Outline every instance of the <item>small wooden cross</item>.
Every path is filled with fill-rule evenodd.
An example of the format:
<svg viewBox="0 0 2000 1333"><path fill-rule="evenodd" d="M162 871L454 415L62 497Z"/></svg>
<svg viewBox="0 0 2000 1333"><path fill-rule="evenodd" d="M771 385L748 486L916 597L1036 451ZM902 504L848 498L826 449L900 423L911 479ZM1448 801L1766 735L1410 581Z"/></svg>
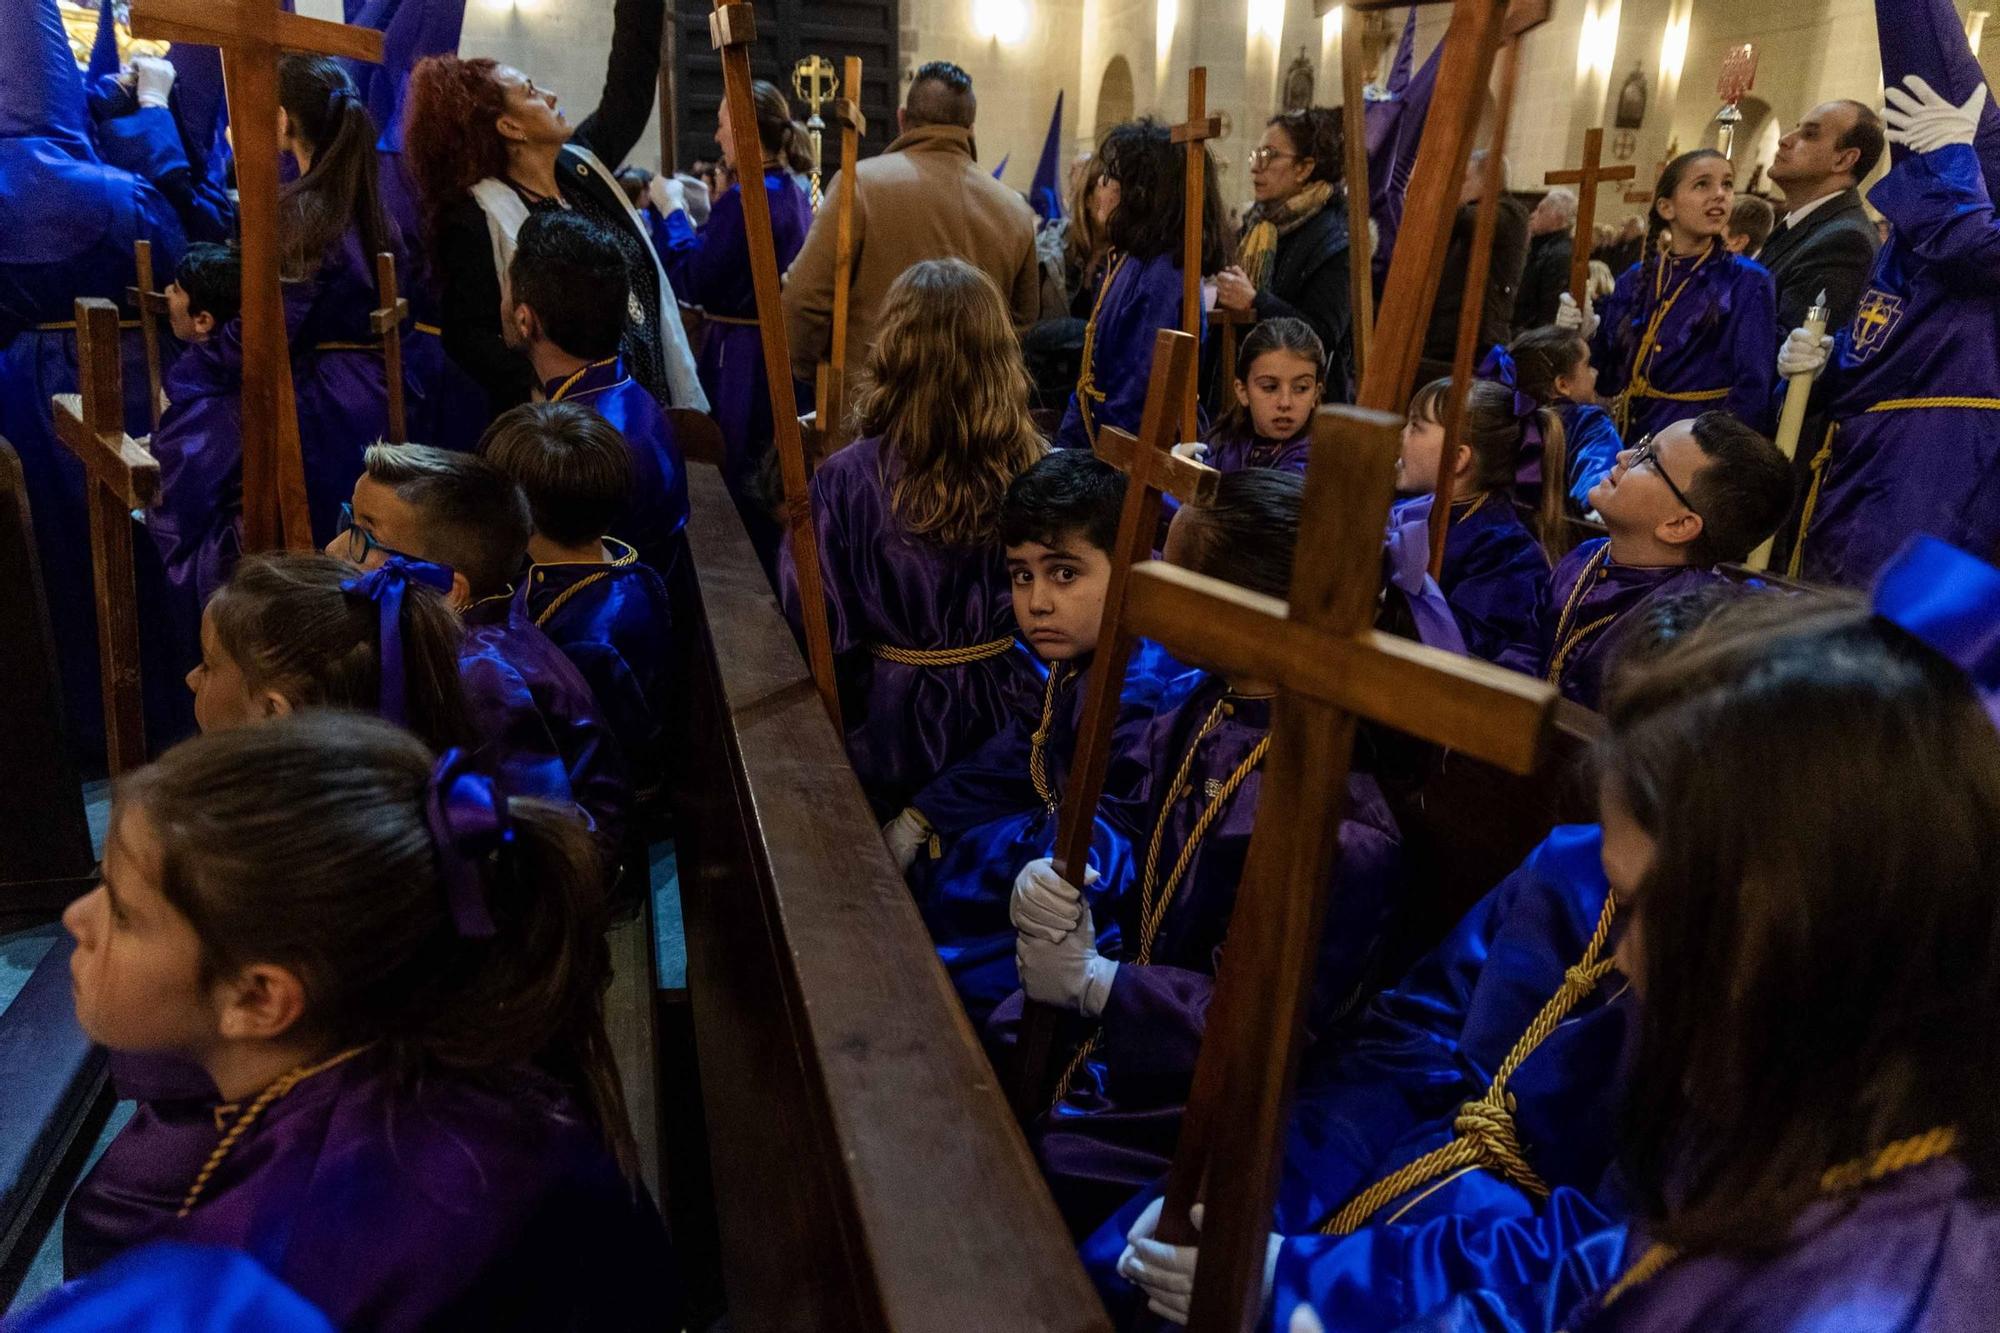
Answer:
<svg viewBox="0 0 2000 1333"><path fill-rule="evenodd" d="M1098 431L1095 454L1128 475L1117 538L1110 554L1110 574L1073 762L1064 790L1054 860L1055 871L1076 886L1085 883L1096 813L1111 758L1112 740L1134 638L1124 618L1125 591L1134 567L1151 559L1166 492L1187 504L1212 501L1220 476L1214 469L1173 454L1179 405L1193 377L1198 341L1184 332L1158 329L1138 438L1107 426ZM1050 1078L1050 1054L1063 1011L1054 1006L1031 1002L1020 1028L1016 1107L1024 1121L1041 1109Z"/></svg>
<svg viewBox="0 0 2000 1333"><path fill-rule="evenodd" d="M170 308L165 292L156 290L151 241L144 239L134 241L136 285L126 288L126 299L137 311L150 389L149 405L151 426L155 431L159 427L165 403L158 321L170 317Z"/></svg>
<svg viewBox="0 0 2000 1333"><path fill-rule="evenodd" d="M378 294L383 306L370 312L370 330L382 339L387 395L388 426L391 442L408 442L404 381L402 365L401 324L409 315L409 301L400 296L394 254L384 250L376 255Z"/></svg>
<svg viewBox="0 0 2000 1333"><path fill-rule="evenodd" d="M277 214L279 152L277 62L287 52L307 52L380 63L383 37L380 31L304 17L281 8L281 0L133 0L129 21L133 35L222 48L239 190L242 284L242 339L245 352L241 395L244 538L246 550L314 546L308 511L281 290Z"/></svg>
<svg viewBox="0 0 2000 1333"><path fill-rule="evenodd" d="M822 443L822 455L833 453L847 442L845 426L845 397L848 323L851 298L853 234L859 142L867 127L860 107L862 64L859 56L844 58L842 96L827 103L827 116L840 130L841 156L840 181L836 196L836 236L831 342L828 361L821 364L816 420Z"/></svg>
<svg viewBox="0 0 2000 1333"><path fill-rule="evenodd" d="M1636 169L1630 164L1607 168L1602 165L1603 129L1593 126L1586 132L1582 164L1577 168L1550 172L1545 175L1545 184L1574 184L1577 188L1577 204L1569 292L1580 310L1585 305L1598 187L1604 183L1626 181L1636 178Z"/></svg>
<svg viewBox="0 0 2000 1333"><path fill-rule="evenodd" d="M843 731L805 456L781 304L781 289L764 174L757 166L763 159L753 99L749 49L756 39L755 11L749 0L715 0L709 19L711 42L720 54L750 258L750 267L773 417L774 443L785 494L787 538L795 569L809 668L835 731Z"/></svg>
<svg viewBox="0 0 2000 1333"><path fill-rule="evenodd" d="M83 298L75 303L80 395L56 395L51 401L56 434L84 466L96 602L99 653L109 772L114 776L143 765L146 759L133 550L133 511L147 507L159 490L159 467L151 455L123 431L118 307L100 298Z"/></svg>
<svg viewBox="0 0 2000 1333"><path fill-rule="evenodd" d="M1202 309L1202 271L1207 155L1205 141L1221 136L1221 119L1206 112L1206 67L1196 66L1188 72L1188 121L1172 128L1170 141L1184 145L1186 174L1184 192L1185 211L1182 268L1183 298L1182 331L1198 339L1201 331ZM1181 440L1190 441L1197 439L1196 382L1191 378L1184 389L1181 417Z"/></svg>

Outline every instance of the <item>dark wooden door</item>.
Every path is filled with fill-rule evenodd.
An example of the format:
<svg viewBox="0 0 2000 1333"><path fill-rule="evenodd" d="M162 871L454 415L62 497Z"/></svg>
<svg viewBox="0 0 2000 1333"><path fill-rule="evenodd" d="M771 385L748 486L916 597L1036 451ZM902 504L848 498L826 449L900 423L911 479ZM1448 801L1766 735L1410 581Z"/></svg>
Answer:
<svg viewBox="0 0 2000 1333"><path fill-rule="evenodd" d="M792 103L795 116L803 122L807 114L792 89L792 67L810 53L824 56L838 69L847 55L859 56L863 62L862 110L869 127L859 146L862 157L880 153L895 136L894 110L901 102L897 0L756 0L758 39L752 50L753 74L776 84ZM683 169L697 157L715 157L717 150L713 138L722 90L721 63L710 42L707 19L712 6L700 0L675 0L670 9L677 29L673 84L677 156ZM824 172L829 177L840 165L838 132L830 127L824 137Z"/></svg>

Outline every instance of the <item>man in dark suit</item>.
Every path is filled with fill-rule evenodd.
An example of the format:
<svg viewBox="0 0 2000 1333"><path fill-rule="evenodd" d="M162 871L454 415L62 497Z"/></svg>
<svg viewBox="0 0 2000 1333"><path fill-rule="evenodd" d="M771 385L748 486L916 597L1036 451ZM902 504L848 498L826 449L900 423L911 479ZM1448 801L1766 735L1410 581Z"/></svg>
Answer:
<svg viewBox="0 0 2000 1333"><path fill-rule="evenodd" d="M1529 251L1515 305L1513 324L1515 334L1553 322L1561 294L1569 289L1578 195L1568 186L1558 186L1548 191L1529 217Z"/></svg>
<svg viewBox="0 0 2000 1333"><path fill-rule="evenodd" d="M1485 150L1472 152L1462 184L1461 199L1444 265L1437 277L1437 292L1423 352L1424 364L1420 373L1448 374L1454 355L1460 314L1467 300L1466 282L1477 209L1485 188ZM1495 345L1507 342L1511 334L1517 293L1528 254L1529 211L1507 191L1507 170L1503 159L1497 222L1488 277L1481 308L1475 363Z"/></svg>
<svg viewBox="0 0 2000 1333"><path fill-rule="evenodd" d="M1863 103L1843 99L1814 107L1780 143L1769 171L1769 180L1784 192L1784 212L1757 259L1771 272L1777 291L1777 322L1781 337L1800 325L1819 291L1828 293L1829 332L1844 326L1854 315L1875 257L1877 234L1865 211L1857 185L1874 170L1884 149L1884 133L1875 111Z"/></svg>

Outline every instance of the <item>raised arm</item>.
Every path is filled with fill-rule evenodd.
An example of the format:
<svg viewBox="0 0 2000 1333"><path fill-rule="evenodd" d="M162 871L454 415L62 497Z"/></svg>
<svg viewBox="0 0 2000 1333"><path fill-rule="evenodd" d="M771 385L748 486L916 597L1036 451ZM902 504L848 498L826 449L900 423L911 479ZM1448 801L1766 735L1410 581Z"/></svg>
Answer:
<svg viewBox="0 0 2000 1333"><path fill-rule="evenodd" d="M605 83L597 109L576 128L571 141L590 150L613 172L621 165L637 143L652 115L665 17L664 0L614 0L613 31Z"/></svg>

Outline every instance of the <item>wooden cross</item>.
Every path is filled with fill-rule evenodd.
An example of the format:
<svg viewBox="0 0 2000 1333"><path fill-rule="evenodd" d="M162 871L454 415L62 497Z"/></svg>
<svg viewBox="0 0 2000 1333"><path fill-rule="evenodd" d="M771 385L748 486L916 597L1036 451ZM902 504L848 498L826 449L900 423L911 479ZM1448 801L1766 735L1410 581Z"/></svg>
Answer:
<svg viewBox="0 0 2000 1333"><path fill-rule="evenodd" d="M155 289L151 241L144 239L134 241L136 285L126 288L126 298L137 310L150 390L149 405L151 426L155 431L159 428L165 402L158 325L158 319L170 317L170 308L165 292Z"/></svg>
<svg viewBox="0 0 2000 1333"><path fill-rule="evenodd" d="M124 433L118 308L109 301L89 297L75 302L80 395L56 395L51 401L56 434L83 465L96 597L98 641L109 772L114 776L143 765L146 759L133 550L133 511L147 507L159 490L159 468L151 454Z"/></svg>
<svg viewBox="0 0 2000 1333"><path fill-rule="evenodd" d="M1184 229L1182 268L1183 300L1182 331L1199 340L1202 316L1202 272L1207 154L1205 142L1222 134L1220 117L1206 114L1206 67L1193 67L1188 74L1188 121L1171 129L1171 141L1185 146ZM1181 415L1181 440L1192 441L1197 438L1196 384L1192 377L1184 388Z"/></svg>
<svg viewBox="0 0 2000 1333"><path fill-rule="evenodd" d="M827 103L827 117L840 129L841 175L836 197L836 245L832 307L832 341L827 362L821 363L816 420L824 454L834 452L845 443L845 394L848 327L852 273L853 233L859 141L866 132L866 120L860 108L862 62L859 57L845 57L841 97Z"/></svg>
<svg viewBox="0 0 2000 1333"><path fill-rule="evenodd" d="M1225 405L1231 401L1232 385L1238 374L1240 330L1252 328L1259 322L1254 311L1238 311L1218 306L1209 312L1209 323L1220 330L1220 371L1213 391L1216 401Z"/></svg>
<svg viewBox="0 0 2000 1333"><path fill-rule="evenodd" d="M1577 202L1569 292L1579 309L1583 309L1586 299L1598 187L1605 183L1627 181L1635 178L1636 170L1631 164L1609 167L1602 166L1603 132L1602 127L1592 127L1586 132L1581 165L1577 168L1550 172L1545 175L1545 185L1572 184L1577 187Z"/></svg>
<svg viewBox="0 0 2000 1333"><path fill-rule="evenodd" d="M1098 431L1095 454L1128 475L1117 538L1110 554L1110 573L1070 777L1065 785L1054 858L1055 871L1075 886L1085 883L1097 809L1111 758L1112 738L1134 639L1124 620L1125 591L1133 568L1150 559L1163 508L1162 492L1172 494L1186 504L1211 501L1221 474L1208 466L1174 455L1177 410L1192 379L1199 342L1184 332L1158 329L1138 438L1107 426ZM1024 1121L1042 1108L1050 1075L1050 1054L1063 1011L1054 1006L1031 1002L1022 1022L1015 1102Z"/></svg>
<svg viewBox="0 0 2000 1333"><path fill-rule="evenodd" d="M245 549L255 551L282 545L302 549L314 545L310 525L281 291L277 215L279 153L277 63L288 52L307 52L380 63L383 37L379 31L304 17L280 8L281 0L134 0L129 19L133 35L222 48L239 192L244 362L241 394L242 484Z"/></svg>
<svg viewBox="0 0 2000 1333"><path fill-rule="evenodd" d="M1342 21L1341 64L1343 99L1344 178L1347 185L1349 245L1348 253L1354 372L1358 380L1366 368L1373 335L1374 307L1371 198L1366 138L1364 25L1351 15Z"/></svg>
<svg viewBox="0 0 2000 1333"><path fill-rule="evenodd" d="M819 695L837 732L843 732L804 449L791 370L765 176L757 164L763 160L752 93L749 48L757 39L754 6L746 0L715 0L709 23L712 44L720 53L747 238L760 335L773 416L774 442L785 494L787 538L795 569L808 661Z"/></svg>
<svg viewBox="0 0 2000 1333"><path fill-rule="evenodd" d="M1653 177L1655 181L1664 176L1667 166L1679 153L1677 141L1671 141L1667 147L1657 165ZM1653 193L1651 188L1626 191L1622 196L1624 203L1631 204L1650 205L1653 199Z"/></svg>
<svg viewBox="0 0 2000 1333"><path fill-rule="evenodd" d="M404 382L402 366L401 324L409 315L409 301L400 296L394 254L384 250L376 255L378 294L383 304L381 308L371 311L369 317L371 331L382 339L387 395L388 428L391 442L408 442Z"/></svg>

